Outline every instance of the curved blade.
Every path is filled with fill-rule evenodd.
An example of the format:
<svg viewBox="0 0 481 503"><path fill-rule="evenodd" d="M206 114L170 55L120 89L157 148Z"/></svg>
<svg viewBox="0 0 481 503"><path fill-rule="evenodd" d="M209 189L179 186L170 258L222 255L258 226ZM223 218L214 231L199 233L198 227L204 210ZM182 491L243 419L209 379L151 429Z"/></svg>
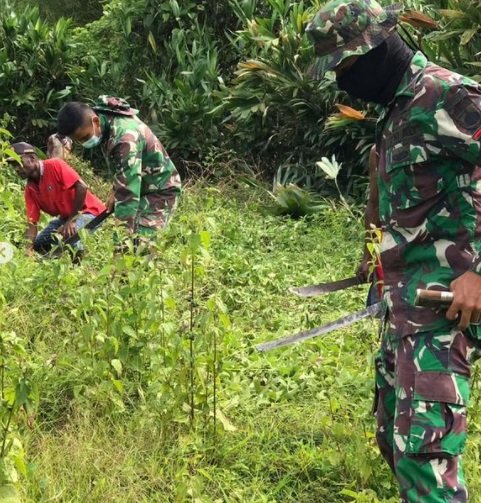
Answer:
<svg viewBox="0 0 481 503"><path fill-rule="evenodd" d="M362 279L357 276L348 278L342 280L326 283L322 283L314 285L310 285L302 287L296 287L290 288L290 291L295 294L302 297L310 297L345 289L353 286L365 283Z"/></svg>
<svg viewBox="0 0 481 503"><path fill-rule="evenodd" d="M256 348L259 351L267 351L313 338L317 336L324 335L333 331L350 325L360 320L368 317L377 315L381 310L382 303L378 302L361 311L353 313L322 326L306 331L301 332L287 337L264 343L257 345Z"/></svg>

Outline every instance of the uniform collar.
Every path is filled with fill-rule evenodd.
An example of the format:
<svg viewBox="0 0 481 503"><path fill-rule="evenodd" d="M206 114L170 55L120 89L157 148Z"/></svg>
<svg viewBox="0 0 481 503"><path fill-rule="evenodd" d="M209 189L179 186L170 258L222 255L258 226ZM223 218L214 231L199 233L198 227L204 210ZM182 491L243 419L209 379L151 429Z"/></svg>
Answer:
<svg viewBox="0 0 481 503"><path fill-rule="evenodd" d="M109 136L110 132L110 122L109 117L101 112L96 112L100 120L100 124L102 131L102 140L106 139Z"/></svg>
<svg viewBox="0 0 481 503"><path fill-rule="evenodd" d="M394 104L397 99L402 96L411 97L415 97L414 84L420 74L426 67L428 63L427 59L421 51L417 51L414 55L409 66L404 74L391 102L385 107L383 107L378 120L378 124L381 124L388 115Z"/></svg>
<svg viewBox="0 0 481 503"><path fill-rule="evenodd" d="M419 74L424 70L428 63L427 59L421 51L417 51L414 55L409 66L404 75L397 89L393 100L401 96L407 96L412 97L415 95L413 87L413 83Z"/></svg>
<svg viewBox="0 0 481 503"><path fill-rule="evenodd" d="M44 174L44 163L41 159L39 162L40 176L41 178Z"/></svg>

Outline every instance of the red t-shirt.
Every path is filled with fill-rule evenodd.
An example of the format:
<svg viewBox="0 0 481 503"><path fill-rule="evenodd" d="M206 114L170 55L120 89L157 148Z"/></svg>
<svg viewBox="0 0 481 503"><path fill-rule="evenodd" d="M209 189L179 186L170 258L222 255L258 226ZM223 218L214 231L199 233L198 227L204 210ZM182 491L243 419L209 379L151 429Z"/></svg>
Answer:
<svg viewBox="0 0 481 503"><path fill-rule="evenodd" d="M43 161L43 169L38 184L33 182L28 182L25 189L25 198L28 221L34 224L38 222L40 215L40 210L52 216L58 216L65 219L71 215L75 196L75 190L74 185L81 179L76 171L61 159L50 159ZM81 213L90 213L96 216L106 209L104 204L94 195L88 190L86 197Z"/></svg>

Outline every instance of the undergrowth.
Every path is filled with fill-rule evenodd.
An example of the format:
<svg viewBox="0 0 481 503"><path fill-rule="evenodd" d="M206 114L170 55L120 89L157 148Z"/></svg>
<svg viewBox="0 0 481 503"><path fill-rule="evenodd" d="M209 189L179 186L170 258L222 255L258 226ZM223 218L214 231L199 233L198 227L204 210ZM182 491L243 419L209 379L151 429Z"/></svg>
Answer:
<svg viewBox="0 0 481 503"><path fill-rule="evenodd" d="M344 207L326 201L320 213L296 220L268 215L264 208L270 203L267 190L245 182L220 182L214 187L199 181L187 189L170 227L161 235L151 256L113 255L111 222L94 234L85 237L87 253L80 267L72 267L67 256L55 261L32 261L17 250L13 261L1 268L1 337L16 337L25 349L5 375L8 380L22 374L37 392L29 411L21 412L11 433L23 446L25 463L16 465L20 498L27 502L255 502L398 502L396 484L376 450L372 410L372 358L378 344L377 322L365 321L298 346L262 354L254 350L257 343L319 325L363 307L366 294L364 287L312 299L299 299L289 294L288 287L336 279L352 274L361 255L362 226L359 219ZM478 410L479 392L474 389L466 467L473 503L481 501L480 453L481 417ZM0 238L16 235L20 214L4 221ZM92 176L84 166L77 166L87 179ZM97 180L99 191L108 188Z"/></svg>

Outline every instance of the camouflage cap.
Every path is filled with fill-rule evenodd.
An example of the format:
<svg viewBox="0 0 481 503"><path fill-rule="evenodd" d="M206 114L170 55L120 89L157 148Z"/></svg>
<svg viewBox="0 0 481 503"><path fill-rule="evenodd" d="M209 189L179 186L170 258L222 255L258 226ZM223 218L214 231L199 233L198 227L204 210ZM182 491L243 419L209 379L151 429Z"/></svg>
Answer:
<svg viewBox="0 0 481 503"><path fill-rule="evenodd" d="M94 111L102 112L106 112L119 115L133 116L138 114L138 110L130 107L129 103L125 99L106 95L100 95L92 107Z"/></svg>
<svg viewBox="0 0 481 503"><path fill-rule="evenodd" d="M306 28L306 32L314 44L315 52L318 57L307 73L314 79L321 79L327 71L332 69L345 59L351 56L358 56L363 55L379 45L395 31L398 20L398 15L401 9L398 3L384 8L374 0L332 0L321 8Z"/></svg>

